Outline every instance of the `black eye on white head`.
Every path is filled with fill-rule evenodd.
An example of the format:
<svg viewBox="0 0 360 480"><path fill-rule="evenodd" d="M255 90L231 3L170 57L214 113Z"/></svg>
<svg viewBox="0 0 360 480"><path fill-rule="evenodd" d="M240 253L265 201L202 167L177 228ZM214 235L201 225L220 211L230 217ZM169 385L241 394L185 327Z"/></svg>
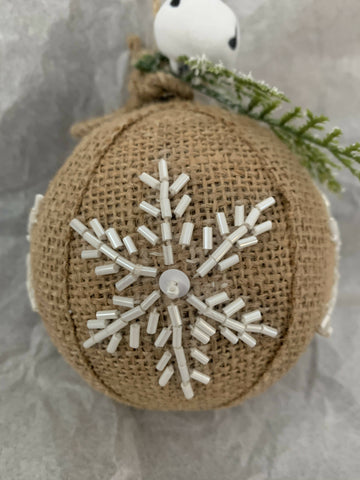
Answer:
<svg viewBox="0 0 360 480"><path fill-rule="evenodd" d="M180 5L181 1L182 0L171 0L170 5L170 6L174 7L178 7Z"/></svg>
<svg viewBox="0 0 360 480"><path fill-rule="evenodd" d="M234 37L231 38L228 43L231 49L234 50L236 49L237 45L237 29L235 29L235 33Z"/></svg>

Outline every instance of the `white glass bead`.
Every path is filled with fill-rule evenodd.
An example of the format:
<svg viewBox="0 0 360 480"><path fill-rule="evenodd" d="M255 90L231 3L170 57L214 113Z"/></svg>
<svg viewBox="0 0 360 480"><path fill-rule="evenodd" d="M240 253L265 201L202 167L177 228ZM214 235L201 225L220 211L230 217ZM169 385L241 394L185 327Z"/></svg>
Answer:
<svg viewBox="0 0 360 480"><path fill-rule="evenodd" d="M207 309L204 313L205 316L218 322L221 323L225 322L226 318L226 316L220 312L207 308Z"/></svg>
<svg viewBox="0 0 360 480"><path fill-rule="evenodd" d="M168 199L169 195L169 182L165 180L166 181L162 181L160 185L160 200L164 199Z"/></svg>
<svg viewBox="0 0 360 480"><path fill-rule="evenodd" d="M173 328L172 340L172 344L174 348L180 348L182 344L182 326L178 326L178 327Z"/></svg>
<svg viewBox="0 0 360 480"><path fill-rule="evenodd" d="M183 383L185 383L189 382L190 378L190 374L187 365L178 365L179 372Z"/></svg>
<svg viewBox="0 0 360 480"><path fill-rule="evenodd" d="M105 275L114 274L119 272L119 266L115 264L106 264L108 265L103 265L95 267L95 274L98 276Z"/></svg>
<svg viewBox="0 0 360 480"><path fill-rule="evenodd" d="M129 271L132 272L135 270L136 265L129 260L119 255L116 260L116 264Z"/></svg>
<svg viewBox="0 0 360 480"><path fill-rule="evenodd" d="M231 242L233 244L241 238L248 232L248 228L244 225L239 226L234 232L227 237L227 240Z"/></svg>
<svg viewBox="0 0 360 480"><path fill-rule="evenodd" d="M144 172L139 177L140 180L145 184L153 188L158 190L160 187L160 182L156 179L150 175Z"/></svg>
<svg viewBox="0 0 360 480"><path fill-rule="evenodd" d="M167 219L171 219L172 215L171 208L170 200L168 198L164 198L160 200L161 214L161 215L164 220Z"/></svg>
<svg viewBox="0 0 360 480"><path fill-rule="evenodd" d="M91 333L91 337L86 340L83 344L84 348L88 348L102 341L106 338L112 335L111 334L108 330L108 327L105 328L100 330L96 333L94 335L92 331Z"/></svg>
<svg viewBox="0 0 360 480"><path fill-rule="evenodd" d="M229 229L226 217L224 212L217 212L216 215L216 219L219 231L221 236L223 236L229 234Z"/></svg>
<svg viewBox="0 0 360 480"><path fill-rule="evenodd" d="M135 304L134 299L129 297L119 296L114 295L113 298L113 304L117 306L120 306L128 308L134 308Z"/></svg>
<svg viewBox="0 0 360 480"><path fill-rule="evenodd" d="M169 365L171 366L166 367L159 379L159 385L162 387L166 386L166 385L174 373L174 369L173 366Z"/></svg>
<svg viewBox="0 0 360 480"><path fill-rule="evenodd" d="M142 276L155 278L157 274L157 268L153 267L149 267L141 265L137 265L136 268L137 274Z"/></svg>
<svg viewBox="0 0 360 480"><path fill-rule="evenodd" d="M241 297L238 298L223 308L223 311L227 317L231 317L237 312L242 309L245 305L245 303Z"/></svg>
<svg viewBox="0 0 360 480"><path fill-rule="evenodd" d="M244 249L251 246L255 245L259 242L258 241L257 237L253 236L251 236L242 239L237 242L237 247L240 249Z"/></svg>
<svg viewBox="0 0 360 480"><path fill-rule="evenodd" d="M159 174L160 181L169 181L167 163L165 159L161 159L158 164Z"/></svg>
<svg viewBox="0 0 360 480"><path fill-rule="evenodd" d="M85 341L83 342L83 346L86 350L87 349L93 346L103 340L108 336L110 335L107 335L106 329L105 329L98 332L94 335L93 335Z"/></svg>
<svg viewBox="0 0 360 480"><path fill-rule="evenodd" d="M83 236L84 240L92 246L93 248L98 249L99 249L102 244L102 242L94 235L91 232L87 231L83 234Z"/></svg>
<svg viewBox="0 0 360 480"><path fill-rule="evenodd" d="M206 251L212 250L213 246L213 231L212 227L204 227L203 230L203 249Z"/></svg>
<svg viewBox="0 0 360 480"><path fill-rule="evenodd" d="M105 330L109 334L105 336L109 336L112 335L116 333L120 330L128 326L128 323L127 323L120 318L116 320L108 326L107 326Z"/></svg>
<svg viewBox="0 0 360 480"><path fill-rule="evenodd" d="M220 271L224 271L229 268L235 265L240 262L239 256L236 254L233 255L223 260L218 264L218 268Z"/></svg>
<svg viewBox="0 0 360 480"><path fill-rule="evenodd" d="M220 330L221 334L228 340L233 344L239 343L238 342L239 338L230 330L226 327L222 327Z"/></svg>
<svg viewBox="0 0 360 480"><path fill-rule="evenodd" d="M122 248L123 244L115 228L110 228L106 230L105 233L110 243L114 249Z"/></svg>
<svg viewBox="0 0 360 480"><path fill-rule="evenodd" d="M95 234L99 239L100 240L105 240L106 238L105 230L101 224L98 219L94 218L89 223Z"/></svg>
<svg viewBox="0 0 360 480"><path fill-rule="evenodd" d="M76 219L71 220L70 225L72 229L76 231L79 235L83 236L88 229L87 228L82 222L75 218Z"/></svg>
<svg viewBox="0 0 360 480"><path fill-rule="evenodd" d="M205 344L209 343L210 337L202 330L195 326L191 328L191 335L202 343Z"/></svg>
<svg viewBox="0 0 360 480"><path fill-rule="evenodd" d="M217 305L222 304L220 303L225 303L230 300L226 292L221 292L219 293L207 298L205 301L208 306L212 308Z"/></svg>
<svg viewBox="0 0 360 480"><path fill-rule="evenodd" d="M81 258L84 259L93 259L100 258L101 256L101 252L98 250L83 250L81 253Z"/></svg>
<svg viewBox="0 0 360 480"><path fill-rule="evenodd" d="M185 212L188 206L190 205L191 201L191 197L188 195L184 195L179 202L176 207L174 211L174 213L176 218L181 218Z"/></svg>
<svg viewBox="0 0 360 480"><path fill-rule="evenodd" d="M156 333L159 319L160 315L156 310L157 309L155 309L151 311L149 315L147 327L147 333L151 335Z"/></svg>
<svg viewBox="0 0 360 480"><path fill-rule="evenodd" d="M187 175L183 173L182 173L174 182L170 187L170 192L171 196L174 196L175 195L187 184L190 179L191 178Z"/></svg>
<svg viewBox="0 0 360 480"><path fill-rule="evenodd" d="M155 290L149 295L148 295L140 305L140 307L141 309L146 311L147 310L159 299L161 295L159 290Z"/></svg>
<svg viewBox="0 0 360 480"><path fill-rule="evenodd" d="M141 210L156 218L161 214L160 209L152 205L145 201L142 201L139 206Z"/></svg>
<svg viewBox="0 0 360 480"><path fill-rule="evenodd" d="M116 310L105 310L103 311L97 311L96 313L96 317L99 321L99 319L104 320L116 320L118 317L118 311Z"/></svg>
<svg viewBox="0 0 360 480"><path fill-rule="evenodd" d="M172 356L171 352L167 350L167 351L164 352L162 356L158 362L156 366L156 369L159 371L163 371Z"/></svg>
<svg viewBox="0 0 360 480"><path fill-rule="evenodd" d="M173 327L178 327L182 326L182 321L179 310L180 309L176 306L178 305L170 304L167 308L169 313L170 319Z"/></svg>
<svg viewBox="0 0 360 480"><path fill-rule="evenodd" d="M233 330L239 333L243 333L245 331L245 327L242 323L235 320L229 318L228 320L227 318L224 324L224 325L232 330Z"/></svg>
<svg viewBox="0 0 360 480"><path fill-rule="evenodd" d="M115 261L119 255L117 252L107 245L103 243L100 247L100 252L102 253L110 259L110 260Z"/></svg>
<svg viewBox="0 0 360 480"><path fill-rule="evenodd" d="M197 327L210 337L216 333L216 329L209 324L209 323L204 320L200 318L197 318L195 325Z"/></svg>
<svg viewBox="0 0 360 480"><path fill-rule="evenodd" d="M258 225L255 225L255 226L252 231L252 233L256 236L257 236L271 230L272 228L272 222L269 220L270 221L266 221Z"/></svg>
<svg viewBox="0 0 360 480"><path fill-rule="evenodd" d="M239 339L252 348L255 347L256 343L256 341L252 336L245 332L240 335L239 334Z"/></svg>
<svg viewBox="0 0 360 480"><path fill-rule="evenodd" d="M261 212L272 206L276 203L274 198L273 197L269 197L267 198L256 205L256 208Z"/></svg>
<svg viewBox="0 0 360 480"><path fill-rule="evenodd" d="M210 358L205 354L196 348L192 348L190 353L191 357L198 361L202 364L205 365L210 361Z"/></svg>
<svg viewBox="0 0 360 480"><path fill-rule="evenodd" d="M177 364L180 366L186 365L186 360L185 353L183 347L179 347L181 348L175 348L174 351L176 358Z"/></svg>
<svg viewBox="0 0 360 480"><path fill-rule="evenodd" d="M83 343L83 347L86 349L87 349L102 341L106 338L111 335L107 330L108 329L103 329L93 335Z"/></svg>
<svg viewBox="0 0 360 480"><path fill-rule="evenodd" d="M131 255L138 252L138 250L133 241L131 237L132 236L127 236L123 238L123 242L129 254L130 255Z"/></svg>
<svg viewBox="0 0 360 480"><path fill-rule="evenodd" d="M195 369L193 369L191 373L191 378L206 385L210 382L210 377L207 375Z"/></svg>
<svg viewBox="0 0 360 480"><path fill-rule="evenodd" d="M229 251L232 247L232 243L226 239L225 241L221 243L219 247L211 254L211 258L213 258L216 262L216 263L220 261Z"/></svg>
<svg viewBox="0 0 360 480"><path fill-rule="evenodd" d="M235 206L235 219L234 224L236 227L241 226L244 222L244 205L239 205Z"/></svg>
<svg viewBox="0 0 360 480"><path fill-rule="evenodd" d="M145 314L145 311L139 306L137 306L132 309L127 311L121 315L121 319L126 322L129 322L138 318Z"/></svg>
<svg viewBox="0 0 360 480"><path fill-rule="evenodd" d="M171 224L165 222L163 223L161 223L161 229L162 239L164 242L172 240Z"/></svg>
<svg viewBox="0 0 360 480"><path fill-rule="evenodd" d="M109 343L107 347L107 352L111 354L114 354L116 351L119 345L122 338L122 335L119 333L115 333L111 338Z"/></svg>
<svg viewBox="0 0 360 480"><path fill-rule="evenodd" d="M260 333L262 332L262 328L263 326L259 324L249 324L247 325L246 326L246 331L252 333Z"/></svg>
<svg viewBox="0 0 360 480"><path fill-rule="evenodd" d="M155 347L160 348L164 347L166 343L169 339L171 335L172 331L171 328L167 327L168 328L163 328L154 343Z"/></svg>
<svg viewBox="0 0 360 480"><path fill-rule="evenodd" d="M205 312L207 308L207 305L195 296L196 295L191 294L187 297L186 301L195 308L201 313Z"/></svg>
<svg viewBox="0 0 360 480"><path fill-rule="evenodd" d="M190 246L191 241L194 227L194 224L189 222L185 222L183 225L180 237L179 244L183 246Z"/></svg>
<svg viewBox="0 0 360 480"><path fill-rule="evenodd" d="M254 322L259 321L262 317L260 310L254 310L254 311L243 314L241 318L242 318L242 322L246 324Z"/></svg>
<svg viewBox="0 0 360 480"><path fill-rule="evenodd" d="M185 398L188 400L192 399L194 396L193 390L190 382L189 382L185 384L183 383L181 383L181 387L183 391Z"/></svg>
<svg viewBox="0 0 360 480"><path fill-rule="evenodd" d="M120 292L124 290L138 279L138 275L128 274L115 284L115 288Z"/></svg>
<svg viewBox="0 0 360 480"><path fill-rule="evenodd" d="M259 209L255 207L253 207L248 215L245 220L245 225L250 229L252 229L257 221L261 213Z"/></svg>
<svg viewBox="0 0 360 480"><path fill-rule="evenodd" d="M173 265L174 263L173 252L172 245L170 244L168 245L164 245L162 246L164 259L164 264L167 265Z"/></svg>
<svg viewBox="0 0 360 480"><path fill-rule="evenodd" d="M217 264L216 260L211 257L203 263L196 271L198 276L203 277L209 273Z"/></svg>
<svg viewBox="0 0 360 480"><path fill-rule="evenodd" d="M159 239L160 238L147 227L145 225L141 225L137 230L150 244L154 246L158 243Z"/></svg>
<svg viewBox="0 0 360 480"><path fill-rule="evenodd" d="M108 324L107 320L103 319L95 319L93 320L88 320L87 323L87 328L90 329L101 329L106 328L107 324Z"/></svg>
<svg viewBox="0 0 360 480"><path fill-rule="evenodd" d="M130 326L130 331L129 344L130 348L132 348L136 349L139 347L140 339L140 323L132 323Z"/></svg>
<svg viewBox="0 0 360 480"><path fill-rule="evenodd" d="M278 331L276 329L266 325L262 325L262 331L261 333L263 334L271 337L274 338L278 335Z"/></svg>

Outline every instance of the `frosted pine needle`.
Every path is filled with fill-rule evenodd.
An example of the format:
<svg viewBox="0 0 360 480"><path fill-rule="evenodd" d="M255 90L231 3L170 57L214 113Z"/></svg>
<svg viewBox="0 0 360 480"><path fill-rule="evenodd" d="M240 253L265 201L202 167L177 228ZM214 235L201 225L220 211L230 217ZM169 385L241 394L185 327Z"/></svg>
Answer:
<svg viewBox="0 0 360 480"><path fill-rule="evenodd" d="M316 115L309 110L297 106L293 107L289 106L289 99L275 87L268 86L265 82L254 80L251 74L246 75L226 69L221 63L215 65L204 56L193 58L182 57L178 60L184 65L179 74L175 74L170 68L168 59L160 53L145 54L135 65L140 71L149 73L159 71L168 73L191 85L192 88L215 100L227 109L267 124L276 135L298 156L300 161L309 171L314 178L325 185L333 192L341 192L341 186L336 177L337 171L343 167L347 169L360 180L360 142L345 146L341 146L339 141L343 131L338 127L326 132L325 127L329 119L323 115Z"/></svg>

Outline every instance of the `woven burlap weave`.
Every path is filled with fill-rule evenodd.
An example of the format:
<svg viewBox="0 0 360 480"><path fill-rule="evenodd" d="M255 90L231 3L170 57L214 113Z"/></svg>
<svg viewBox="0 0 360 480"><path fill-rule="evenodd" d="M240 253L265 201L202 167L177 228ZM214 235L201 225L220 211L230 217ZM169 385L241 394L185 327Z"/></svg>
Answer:
<svg viewBox="0 0 360 480"><path fill-rule="evenodd" d="M216 107L203 106L181 99L139 106L152 100L148 98L132 112L119 111L102 121L98 119L74 128L84 137L51 183L41 205L37 223L32 230L31 255L35 294L40 314L53 341L64 357L93 387L119 401L138 407L163 410L196 410L232 406L266 389L288 371L308 345L325 312L333 281L334 263L334 246L330 238L327 212L322 199L307 172L285 146L267 129L245 117L231 114ZM195 222L194 239L190 251L174 248L176 266L192 277L197 267L186 259L204 259L201 242L202 226L215 224L215 211L226 211L231 222L235 203L243 203L247 208L269 196L275 196L277 203L262 219L272 219L275 228L261 237L257 245L241 253L240 263L224 273L214 270L210 278L191 280L194 293L202 297L217 293L225 281L227 292L232 299L241 296L246 300L246 312L258 307L262 312L265 323L278 329L280 335L275 339L258 335L256 347L252 349L240 342L234 346L218 333L201 349L211 357L211 362L201 369L212 377L209 385L194 384L195 397L190 401L185 400L176 375L165 388L159 388L155 366L164 351L153 346L154 337L146 334L146 317L141 320L141 341L139 350L128 347L128 331L124 331L124 336L116 355L106 353L107 341L85 350L81 344L89 336L86 323L99 310L111 308L115 280L123 276L124 272L108 277L95 276L94 267L105 260L84 261L80 258L81 250L86 247L83 240L69 228L69 221L76 217L87 223L96 216L106 228L113 226L123 235L136 233L136 228L144 223L157 232L158 227L138 208L142 199L155 203L155 193L139 181L138 176L143 170L157 177L157 162L160 156L167 156L171 177L187 172L191 178L186 190L193 200L183 219ZM149 244L136 234L140 262L164 269L161 259L150 254ZM126 295L142 298L154 289L154 279L145 279L126 289ZM183 301L181 307L185 325L194 322L195 311ZM195 344L186 327L183 342L187 350ZM175 238L179 237L179 223L172 221ZM167 318L160 317L160 325L167 325Z"/></svg>

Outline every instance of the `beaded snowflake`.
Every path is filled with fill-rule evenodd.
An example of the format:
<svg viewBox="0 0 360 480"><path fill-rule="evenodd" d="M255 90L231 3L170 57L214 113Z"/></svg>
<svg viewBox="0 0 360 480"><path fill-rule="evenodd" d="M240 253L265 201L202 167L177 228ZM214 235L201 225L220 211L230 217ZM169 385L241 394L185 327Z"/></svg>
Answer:
<svg viewBox="0 0 360 480"><path fill-rule="evenodd" d="M173 243L174 239L171 222L172 217L180 220L191 203L191 197L184 193L172 211L172 199L184 189L191 178L183 172L170 186L167 162L163 158L159 162L159 180L144 172L139 177L143 183L159 192L159 206L142 201L139 208L160 223L159 235L143 224L136 231L154 247L161 244L164 268L161 272L156 267L134 263L128 259L138 252L133 236L120 237L115 228L104 229L98 219L90 220L90 229L78 219L71 220L70 225L92 248L81 252L82 259L107 258L111 262L94 268L96 275L106 275L117 274L121 269L129 272L115 283L116 290L121 294L141 277L150 277L157 280L156 288L140 302L129 296L113 295L113 305L118 308L96 312L96 319L88 319L89 338L82 344L86 349L108 339L107 352L115 355L121 342L123 329L129 328L129 347L135 349L140 347L140 318L147 316L147 334L155 335L154 346L165 350L155 367L159 374L159 386L165 387L174 374L177 367L184 397L190 400L194 395L192 380L208 385L210 376L200 371L201 365L206 365L210 359L201 349L201 344L207 344L217 331L234 345L240 341L252 348L256 346L256 340L252 334L261 334L276 338L278 333L276 329L261 322L262 316L259 309L246 313L238 313L246 306L242 298L230 299L224 290L204 299L195 296L191 289L191 280L183 271L170 267L174 265ZM243 204L235 206L234 227L230 228L224 212L216 212L216 221L222 240L219 246L213 247L213 227L203 226L203 249L208 258L198 266L195 277L205 278L214 268L224 271L240 262L239 255L235 252L256 245L258 236L272 229L272 222L268 220L262 223L257 223L261 214L275 203L275 198L269 197L254 206L246 217ZM178 301L181 297L194 308L196 321L190 326L192 336L199 344L199 348L184 348L183 341L184 324ZM184 248L190 247L195 224L183 221L178 242ZM163 308L169 324L158 332L159 306L163 294L171 302ZM119 253L121 249L127 252L126 256Z"/></svg>

